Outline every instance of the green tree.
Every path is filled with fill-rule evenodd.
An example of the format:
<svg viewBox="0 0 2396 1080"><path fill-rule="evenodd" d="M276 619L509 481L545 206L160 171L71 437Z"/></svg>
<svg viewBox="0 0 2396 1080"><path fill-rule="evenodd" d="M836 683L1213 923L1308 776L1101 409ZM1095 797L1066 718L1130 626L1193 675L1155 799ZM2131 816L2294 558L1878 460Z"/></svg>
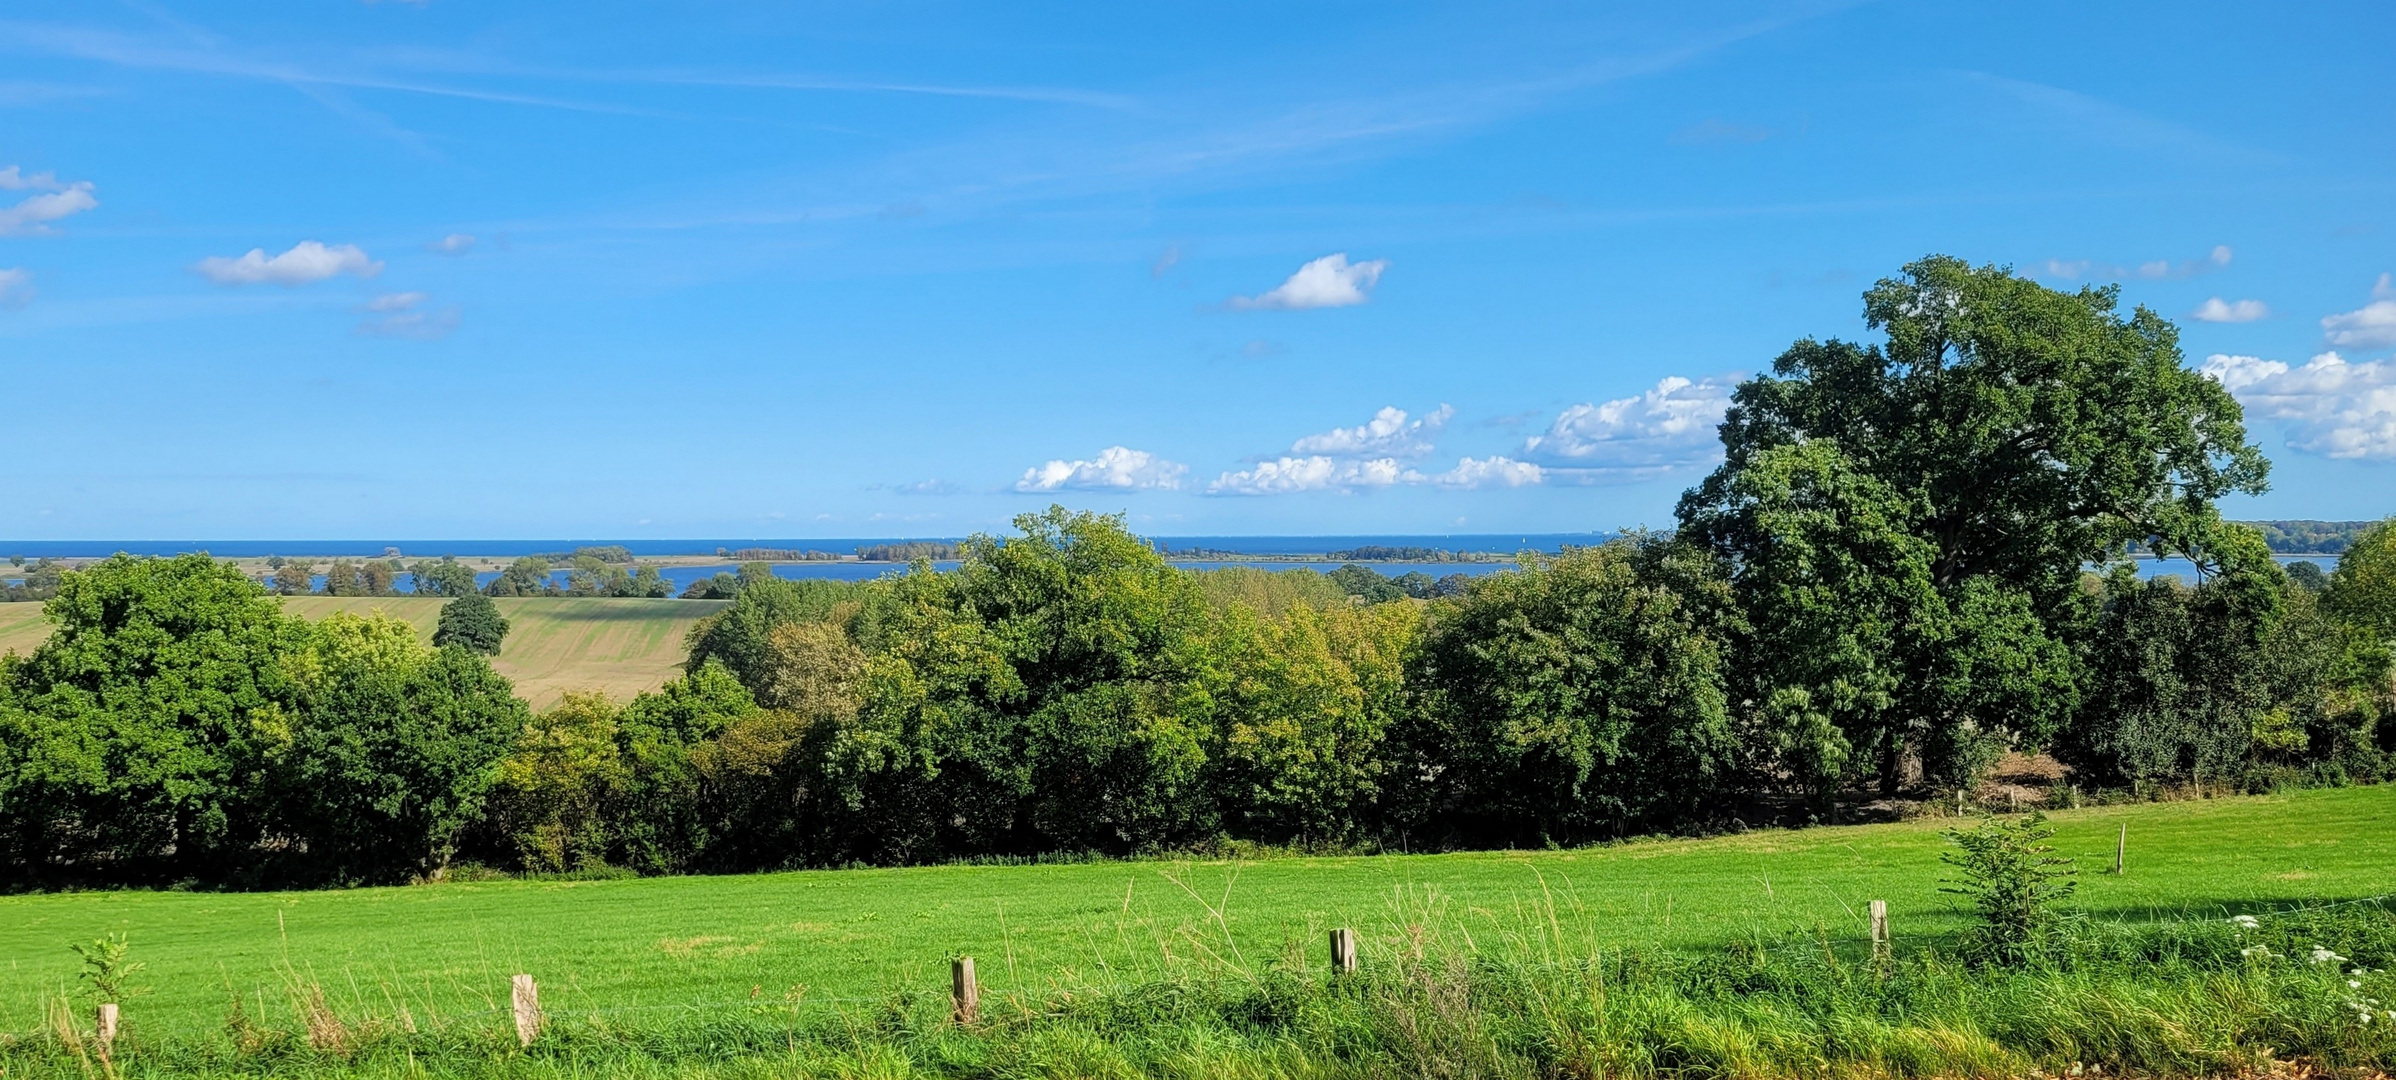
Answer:
<svg viewBox="0 0 2396 1080"><path fill-rule="evenodd" d="M2269 464L2246 440L2239 405L2218 382L2184 366L2175 326L2146 308L2118 316L2116 287L2057 292L1998 268L1932 255L1865 293L1864 322L1886 336L1882 345L1800 340L1774 362L1772 373L1740 383L1722 431L1727 462L1682 501L1684 521L1704 510L1761 449L1834 439L1858 469L1915 504L1915 534L1929 546L1930 581L1942 588L1979 575L2047 599L2070 590L2081 566L2115 557L2134 541L2169 554L2204 548L2218 521L2212 502L2226 494L2263 492Z"/></svg>
<svg viewBox="0 0 2396 1080"><path fill-rule="evenodd" d="M2323 598L2326 609L2338 619L2365 632L2382 643L2396 642L2396 518L2378 523L2355 540L2340 557Z"/></svg>
<svg viewBox="0 0 2396 1080"><path fill-rule="evenodd" d="M769 636L777 625L820 621L829 617L838 604L856 598L862 588L855 583L811 579L797 580L766 577L745 582L729 607L696 623L689 633L689 656L684 670L694 673L711 660L721 663L753 691L764 685L770 658Z"/></svg>
<svg viewBox="0 0 2396 1080"><path fill-rule="evenodd" d="M484 657L457 646L428 648L408 624L379 613L364 617L340 612L315 625L311 648L288 665L301 689L297 709L254 721L271 744L281 831L300 840L306 861L292 873L316 880L386 883L441 876L470 826L480 820L497 765L529 721L527 709Z"/></svg>
<svg viewBox="0 0 2396 1080"><path fill-rule="evenodd" d="M1479 579L1465 601L1434 616L1414 678L1425 702L1396 737L1402 745L1395 768L1410 778L1404 822L1426 840L1444 831L1465 844L1527 844L1589 840L1698 820L1727 811L1724 796L1737 791L1742 767L1725 692L1717 616L1724 592L1700 554L1659 539L1645 538L1580 549Z"/></svg>
<svg viewBox="0 0 2396 1080"><path fill-rule="evenodd" d="M443 603L432 640L435 647L456 645L486 656L497 656L511 626L490 597L468 592Z"/></svg>
<svg viewBox="0 0 2396 1080"><path fill-rule="evenodd" d="M1403 586L1366 566L1354 563L1345 563L1325 575L1346 593L1367 603L1381 603L1404 598L1409 594Z"/></svg>
<svg viewBox="0 0 2396 1080"><path fill-rule="evenodd" d="M475 572L449 555L437 561L427 560L418 561L412 569L416 594L429 596L458 597L476 593L478 589Z"/></svg>
<svg viewBox="0 0 2396 1080"><path fill-rule="evenodd" d="M271 589L278 595L304 595L314 591L313 564L310 560L283 560L271 577Z"/></svg>
<svg viewBox="0 0 2396 1080"><path fill-rule="evenodd" d="M2207 562L2240 545L2212 505L2222 494L2262 491L2268 463L2246 441L2237 404L2218 383L2184 367L2173 326L2147 309L2119 317L2114 289L2050 290L2002 270L1931 256L1866 292L1864 319L1886 342L1800 341L1775 360L1772 373L1741 383L1722 429L1726 462L1679 503L1684 535L1713 548L1729 567L1752 637L1740 648L1741 700L1791 776L1819 796L1865 774L1893 790L1911 761L1937 782L1960 783L2005 745L2042 743L2073 710L2076 683L2066 633L2081 622L2080 567L2119 556L2133 543Z"/></svg>
<svg viewBox="0 0 2396 1080"><path fill-rule="evenodd" d="M0 837L7 858L35 876L73 875L130 881L222 880L241 868L262 836L269 810L258 783L265 762L258 717L289 712L297 693L287 661L306 648L311 632L238 571L198 554L156 560L119 555L62 576L57 596L44 607L53 632L28 658L4 667L7 703L0 707Z"/></svg>
<svg viewBox="0 0 2396 1080"><path fill-rule="evenodd" d="M501 761L491 801L494 821L513 845L518 862L528 871L551 872L604 866L613 843L618 807L633 779L620 744L622 710L601 693L568 693L557 706L536 716L519 735L511 752Z"/></svg>
<svg viewBox="0 0 2396 1080"><path fill-rule="evenodd" d="M550 580L552 566L547 559L537 556L525 556L514 560L493 580L482 588L486 595L496 597L512 597L550 595L558 591Z"/></svg>

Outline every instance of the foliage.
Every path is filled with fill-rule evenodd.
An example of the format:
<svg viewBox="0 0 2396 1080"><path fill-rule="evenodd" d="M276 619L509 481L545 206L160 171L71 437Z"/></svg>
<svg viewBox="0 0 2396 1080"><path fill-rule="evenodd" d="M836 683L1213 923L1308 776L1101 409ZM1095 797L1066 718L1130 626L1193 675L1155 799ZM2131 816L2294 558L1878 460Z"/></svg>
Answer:
<svg viewBox="0 0 2396 1080"><path fill-rule="evenodd" d="M552 595L559 591L551 577L552 565L549 559L538 556L525 556L513 560L494 580L483 586L483 593L494 597Z"/></svg>
<svg viewBox="0 0 2396 1080"><path fill-rule="evenodd" d="M2329 575L2318 563L2308 560L2300 560L2283 565L2283 569L2291 583L2310 592L2318 593L2326 589L2329 583Z"/></svg>
<svg viewBox="0 0 2396 1080"><path fill-rule="evenodd" d="M1696 823L1727 809L1722 797L1740 789L1743 768L1722 681L1722 637L1713 615L1724 593L1698 553L1657 537L1639 537L1576 550L1481 579L1464 600L1435 614L1412 679L1424 703L1402 720L1393 772L1423 778L1405 786L1402 817L1413 834L1477 846L1580 842Z"/></svg>
<svg viewBox="0 0 2396 1080"><path fill-rule="evenodd" d="M2035 811L2011 820L1985 816L1973 829L1949 829L1944 834L1957 849L1940 856L1959 875L1942 886L1942 891L1968 898L1979 920L1962 938L1962 954L1977 962L2017 965L2034 957L2042 950L2056 917L2054 905L2072 895L2077 885L2069 858L2056 857L2049 841L2056 833L2042 812Z"/></svg>
<svg viewBox="0 0 2396 1080"><path fill-rule="evenodd" d="M685 669L694 672L712 660L725 666L747 686L761 685L769 658L768 637L777 625L818 621L828 617L836 605L855 596L861 587L854 583L811 579L797 580L747 574L744 566L740 586L730 606L695 625L688 634L689 658Z"/></svg>
<svg viewBox="0 0 2396 1080"><path fill-rule="evenodd" d="M1283 618L1294 606L1309 606L1321 611L1348 605L1348 593L1324 575L1309 569L1271 570L1250 566L1230 566L1190 572L1211 610L1221 613L1240 608L1273 619Z"/></svg>
<svg viewBox="0 0 2396 1080"><path fill-rule="evenodd" d="M318 623L309 649L285 660L298 691L291 715L263 719L281 832L305 842L306 861L285 871L291 876L345 882L399 882L442 874L469 829L481 819L496 764L527 723L526 708L484 657L459 646L427 647L408 624L378 614L364 618L338 613Z"/></svg>
<svg viewBox="0 0 2396 1080"><path fill-rule="evenodd" d="M99 1003L119 1004L127 997L142 993L144 989L130 985L130 978L146 968L145 963L129 960L130 944L126 935L120 931L97 939L88 944L70 944L69 949L82 961L78 976Z"/></svg>
<svg viewBox="0 0 2396 1080"><path fill-rule="evenodd" d="M2270 521L2240 522L2261 531L2272 552L2296 554L2341 554L2361 535L2379 523L2366 521L2276 520Z"/></svg>
<svg viewBox="0 0 2396 1080"><path fill-rule="evenodd" d="M1368 567L1353 562L1342 564L1325 576L1347 594L1369 604L1405 599L1409 593L1404 586Z"/></svg>
<svg viewBox="0 0 2396 1080"><path fill-rule="evenodd" d="M499 655L510 625L490 597L469 592L455 597L441 607L432 643L437 647L456 645L480 654L494 656Z"/></svg>
<svg viewBox="0 0 2396 1080"><path fill-rule="evenodd" d="M30 566L25 565L22 556L11 556L11 567L22 572L19 576L0 582L0 602L45 601L55 595L65 570L64 564L50 557L37 558Z"/></svg>
<svg viewBox="0 0 2396 1080"><path fill-rule="evenodd" d="M2325 606L2342 621L2361 630L2383 643L2396 643L2396 518L2378 523L2358 537L2339 559L2324 597Z"/></svg>
<svg viewBox="0 0 2396 1080"><path fill-rule="evenodd" d="M445 556L438 561L421 560L410 568L414 582L414 590L418 595L451 597L459 597L475 594L478 590L476 575L473 570L452 557Z"/></svg>

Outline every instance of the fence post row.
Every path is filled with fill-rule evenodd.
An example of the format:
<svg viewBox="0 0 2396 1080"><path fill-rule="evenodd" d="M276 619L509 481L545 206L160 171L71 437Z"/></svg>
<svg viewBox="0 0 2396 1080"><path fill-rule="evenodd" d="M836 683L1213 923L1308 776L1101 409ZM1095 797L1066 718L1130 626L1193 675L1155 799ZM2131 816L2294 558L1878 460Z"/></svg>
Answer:
<svg viewBox="0 0 2396 1080"><path fill-rule="evenodd" d="M974 959L968 956L959 956L952 961L952 1014L955 1021L961 1024L972 1024L978 1019L979 991L975 973Z"/></svg>
<svg viewBox="0 0 2396 1080"><path fill-rule="evenodd" d="M1870 932L1874 957L1878 960L1886 960L1890 954L1890 939L1888 922L1887 905L1885 900L1875 899L1869 902L1869 912Z"/></svg>
<svg viewBox="0 0 2396 1080"><path fill-rule="evenodd" d="M1334 974L1354 973L1358 967L1356 940L1355 932L1349 928L1335 928L1329 933L1331 967Z"/></svg>
<svg viewBox="0 0 2396 1080"><path fill-rule="evenodd" d="M514 1025L521 1046L529 1047L539 1032L543 1019L538 1000L537 984L530 974L519 973L513 976L511 1000Z"/></svg>

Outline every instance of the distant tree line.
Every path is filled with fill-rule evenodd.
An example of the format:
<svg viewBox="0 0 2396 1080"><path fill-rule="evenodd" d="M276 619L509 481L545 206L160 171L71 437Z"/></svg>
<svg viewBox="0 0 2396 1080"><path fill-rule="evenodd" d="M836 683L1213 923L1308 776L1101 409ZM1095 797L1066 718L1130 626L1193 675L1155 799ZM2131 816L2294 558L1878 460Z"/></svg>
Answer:
<svg viewBox="0 0 2396 1080"><path fill-rule="evenodd" d="M5 579L0 581L0 602L45 601L55 596L65 569L64 564L50 557L39 557L29 565L22 556L13 556L9 558L10 569Z"/></svg>
<svg viewBox="0 0 2396 1080"><path fill-rule="evenodd" d="M839 553L810 549L753 548L730 549L719 547L716 552L718 556L742 562L778 562L839 561L843 558Z"/></svg>
<svg viewBox="0 0 2396 1080"><path fill-rule="evenodd" d="M2334 555L2344 552L2348 546L2377 523L2372 521L2281 520L2244 522L2260 532L2270 550L2277 553Z"/></svg>
<svg viewBox="0 0 2396 1080"><path fill-rule="evenodd" d="M1505 557L1493 553L1462 551L1416 546L1363 545L1355 548L1327 553L1326 559L1347 562L1479 562L1502 561Z"/></svg>
<svg viewBox="0 0 2396 1080"><path fill-rule="evenodd" d="M456 600L433 647L373 620L290 621L257 586L202 560L117 560L64 576L49 643L0 672L0 829L11 881L407 880L461 859L544 872L616 865L651 873L1200 848L1230 842L1346 848L1523 847L1834 818L1843 802L1886 795L1932 796L1971 784L2005 751L2052 751L2091 789L2372 782L2396 774L2396 524L2363 532L2318 584L2282 572L2258 531L2221 520L2216 499L2263 488L2268 469L2221 385L2184 367L2171 324L2144 310L2118 315L2111 289L2050 290L2001 270L1931 258L1866 293L1866 322L1881 342L1801 341L1734 392L1721 465L1681 499L1673 532L1634 534L1478 577L1178 569L1118 519L1053 509L963 544L955 571L918 567L869 582L791 581L742 566L724 607L692 628L684 674L627 704L584 694L532 716L497 683L469 632L489 614ZM2132 545L2190 559L2196 580L2136 577Z"/></svg>
<svg viewBox="0 0 2396 1080"><path fill-rule="evenodd" d="M942 541L903 541L892 543L861 545L856 548L856 555L861 561L906 563L921 559L935 561L953 561L961 557L962 550L958 544Z"/></svg>

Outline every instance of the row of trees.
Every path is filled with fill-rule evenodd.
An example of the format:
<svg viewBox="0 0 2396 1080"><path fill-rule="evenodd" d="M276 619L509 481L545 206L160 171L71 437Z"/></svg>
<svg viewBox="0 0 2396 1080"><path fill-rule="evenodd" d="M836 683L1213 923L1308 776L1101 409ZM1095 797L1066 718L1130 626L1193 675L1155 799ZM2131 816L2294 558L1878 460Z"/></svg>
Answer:
<svg viewBox="0 0 2396 1080"><path fill-rule="evenodd" d="M1684 497L1673 533L1636 535L1416 595L1371 572L1179 571L1117 519L1053 509L961 546L960 564L854 584L729 574L731 603L693 630L685 675L626 704L586 695L528 716L471 645L489 600L460 598L432 649L376 620L296 623L251 585L197 560L118 560L67 578L48 645L7 667L0 734L0 828L25 876L400 879L463 857L539 870L610 864L658 872L1169 848L1224 842L1425 847L1535 845L1828 816L1855 792L1938 791L1971 782L2003 751L2052 749L2091 787L2376 779L2391 773L2396 526L2358 538L2320 589L2282 573L2256 531L2219 520L2217 497L2262 490L2266 469L2221 386L2184 368L2169 324L2144 311L2116 316L2110 291L2053 292L1999 270L1933 258L1866 294L1879 345L1802 341L1735 393L1722 466ZM2121 559L2134 546L2191 558L2198 580L2139 580Z"/></svg>

